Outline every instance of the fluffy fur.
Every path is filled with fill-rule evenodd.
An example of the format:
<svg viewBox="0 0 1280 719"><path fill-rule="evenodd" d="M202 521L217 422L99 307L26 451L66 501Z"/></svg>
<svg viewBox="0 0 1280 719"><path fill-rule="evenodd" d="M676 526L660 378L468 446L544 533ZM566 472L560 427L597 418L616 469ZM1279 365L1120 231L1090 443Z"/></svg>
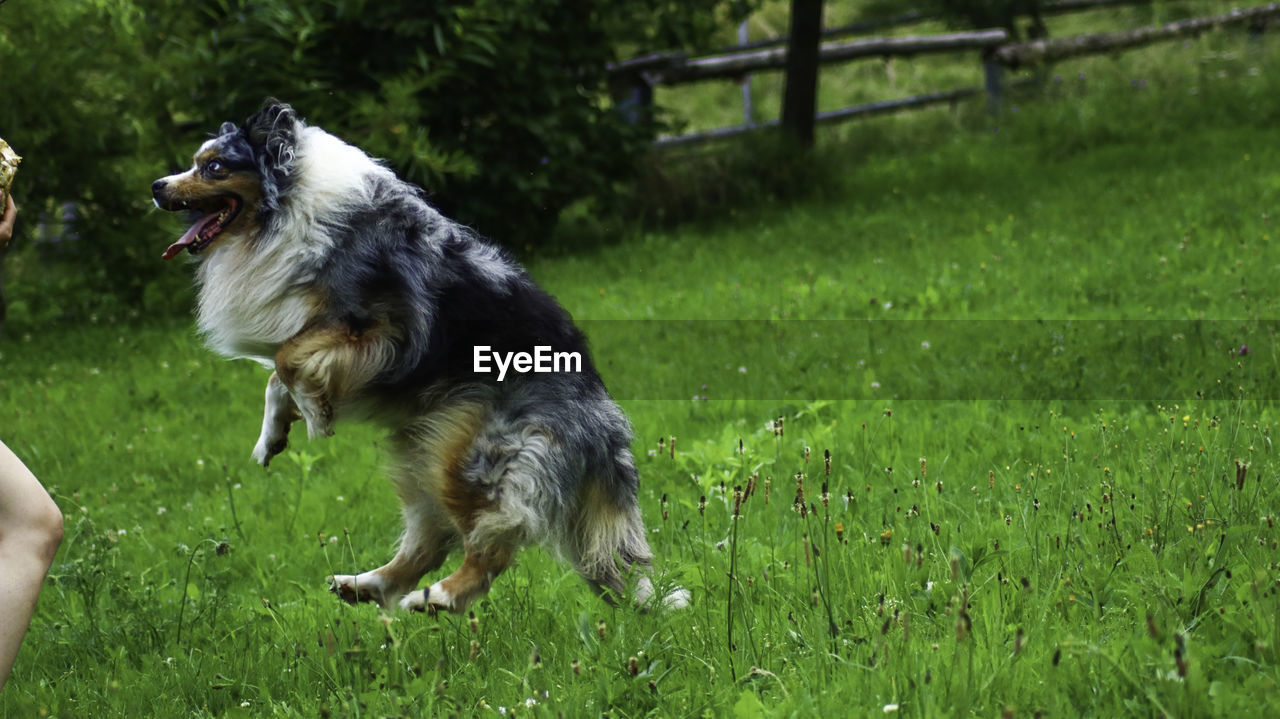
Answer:
<svg viewBox="0 0 1280 719"><path fill-rule="evenodd" d="M271 102L243 125L223 124L218 134L200 147L190 170L157 180L152 189L158 208L191 213L191 228L164 253L165 260L186 250L198 259L198 326L212 349L228 357L249 357L274 370L267 384L263 427L252 456L264 466L286 447L291 423L303 418L310 436L330 435L335 421L356 417L382 423L391 435L392 475L402 505L404 529L395 558L379 569L331 578L331 589L349 602L375 601L386 607L460 612L485 593L523 545L542 542L560 554L607 600L625 595L628 576L638 569L634 597L641 604L652 600L651 557L637 503L637 472L630 449L630 427L591 363L584 338L565 311L506 255L431 208L420 191L355 147L305 122L287 105ZM472 371L474 348L485 344L497 352L532 352L537 345L580 354L582 371L497 375ZM455 547L464 550L460 568L421 591L416 590L423 575L440 568ZM688 592L677 589L661 599L666 606L685 605Z"/></svg>

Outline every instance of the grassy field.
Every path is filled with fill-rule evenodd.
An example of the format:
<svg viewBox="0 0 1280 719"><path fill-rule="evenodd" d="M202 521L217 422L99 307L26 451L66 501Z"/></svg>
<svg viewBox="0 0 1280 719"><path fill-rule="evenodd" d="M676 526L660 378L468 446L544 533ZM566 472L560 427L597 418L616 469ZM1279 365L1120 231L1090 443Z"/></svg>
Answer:
<svg viewBox="0 0 1280 719"><path fill-rule="evenodd" d="M1280 395L1274 208L1280 205L1276 52L1224 34L1149 53L1056 68L1064 79L996 120L964 110L885 119L822 135L822 190L724 207L720 219L631 234L614 245L526 257L533 274L587 326L599 366L635 425L644 511L663 581L690 588L694 604L684 612L643 614L607 606L542 549L527 550L470 617L382 615L372 606L347 607L325 591L325 576L378 566L392 554L399 522L380 437L362 425L342 426L334 439L297 443L265 471L248 458L259 424L263 370L204 351L188 320L100 320L79 328L19 328L0 343L0 433L45 482L66 514L66 537L0 708L5 716L886 716L1265 716L1280 713L1280 498L1271 436Z"/></svg>

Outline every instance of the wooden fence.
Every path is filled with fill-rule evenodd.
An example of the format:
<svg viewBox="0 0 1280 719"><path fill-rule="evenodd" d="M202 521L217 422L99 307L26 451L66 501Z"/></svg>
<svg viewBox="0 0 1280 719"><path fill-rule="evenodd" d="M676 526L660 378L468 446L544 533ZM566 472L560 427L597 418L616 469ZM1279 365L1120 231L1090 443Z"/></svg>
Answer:
<svg viewBox="0 0 1280 719"><path fill-rule="evenodd" d="M1116 32L1011 42L1006 30L994 29L919 36L877 37L819 42L817 56L819 65L871 58L889 58L962 51L980 51L987 78L984 87L960 88L812 114L814 123L829 123L943 103L950 103L984 94L997 103L1003 88L1003 69L1019 69L1076 57L1120 52L1156 42L1193 35L1230 25L1247 25L1257 28L1280 15L1280 1L1264 5L1166 24ZM772 39L695 58L678 53L654 53L618 63L609 69L617 87L626 88L623 110L637 117L651 105L653 86L730 79L743 81L755 72L782 70L787 64L788 50L783 39ZM659 138L655 144L660 147L685 145L778 126L779 121L751 122L749 105L742 125ZM1151 0L1064 0L1046 5L1042 14L1049 15L1116 6L1143 4ZM864 31L871 26L877 28L914 23L929 18L913 11L875 24L863 23L822 31L822 38L833 38ZM750 93L744 84L744 103L749 103Z"/></svg>

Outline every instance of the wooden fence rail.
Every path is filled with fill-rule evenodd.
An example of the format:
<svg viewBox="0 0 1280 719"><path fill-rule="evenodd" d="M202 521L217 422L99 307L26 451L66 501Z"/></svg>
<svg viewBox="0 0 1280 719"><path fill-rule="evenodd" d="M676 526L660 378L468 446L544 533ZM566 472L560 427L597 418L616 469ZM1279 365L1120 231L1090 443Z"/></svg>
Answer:
<svg viewBox="0 0 1280 719"><path fill-rule="evenodd" d="M878 37L821 43L818 55L821 64L880 57L886 58L971 50L982 50L987 76L985 88L963 88L861 105L815 114L815 123L828 123L944 103L984 94L998 102L1001 85L998 68L1006 67L1014 69L1090 55L1114 53L1161 41L1198 34L1225 26L1244 24L1258 27L1280 16L1280 1L1261 6L1126 31L1010 43L1006 30L994 29L924 36ZM632 99L628 112L651 102L654 84L673 85L713 79L741 79L756 71L781 69L786 65L787 47L768 47L694 58L672 53L655 53L619 63L609 69L619 87L631 87ZM658 138L657 147L670 147L728 137L759 129L779 126L776 120ZM1152 0L1065 0L1047 5L1043 12L1057 14L1114 6L1144 4Z"/></svg>
<svg viewBox="0 0 1280 719"><path fill-rule="evenodd" d="M1088 55L1105 54L1167 40L1201 33L1230 25L1257 23L1280 15L1280 2L1243 10L1233 10L1222 14L1190 19L1157 26L1148 26L1128 31L1075 36L1053 39L1044 39L998 47L993 54L993 59L1013 69Z"/></svg>
<svg viewBox="0 0 1280 719"><path fill-rule="evenodd" d="M819 47L819 61L824 64L873 57L901 57L921 54L992 48L1005 44L1009 38L1007 32L1001 29L973 31L939 35L871 38L825 43ZM756 71L782 69L786 64L787 48L779 47L741 53L690 59L669 57L667 63L650 65L648 72L655 83L670 85L714 79L732 79Z"/></svg>

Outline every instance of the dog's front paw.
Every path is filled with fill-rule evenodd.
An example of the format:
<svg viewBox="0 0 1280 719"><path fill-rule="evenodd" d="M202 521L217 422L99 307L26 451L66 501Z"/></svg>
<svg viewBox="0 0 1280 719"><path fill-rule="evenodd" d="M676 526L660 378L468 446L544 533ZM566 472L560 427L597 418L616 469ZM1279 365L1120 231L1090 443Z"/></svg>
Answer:
<svg viewBox="0 0 1280 719"><path fill-rule="evenodd" d="M271 459L285 450L288 444L288 439L287 434L273 437L264 433L259 439L254 448L252 455L254 460L263 467L268 467Z"/></svg>

